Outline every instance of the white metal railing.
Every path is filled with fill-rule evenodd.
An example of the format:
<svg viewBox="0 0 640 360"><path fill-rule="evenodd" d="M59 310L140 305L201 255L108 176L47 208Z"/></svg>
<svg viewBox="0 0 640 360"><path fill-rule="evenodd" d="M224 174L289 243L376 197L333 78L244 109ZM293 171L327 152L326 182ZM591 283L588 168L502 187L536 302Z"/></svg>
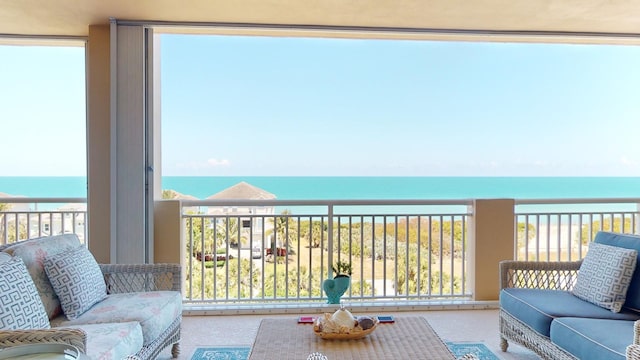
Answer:
<svg viewBox="0 0 640 360"><path fill-rule="evenodd" d="M69 233L77 234L81 242L87 241L87 222L86 198L56 198L12 197L0 197L0 245L8 244L13 242L37 237Z"/></svg>
<svg viewBox="0 0 640 360"><path fill-rule="evenodd" d="M473 295L469 285L467 241L472 241L468 226L473 215L472 200L237 200L182 200L183 246L188 250L185 264L186 284L185 301L196 304L295 302L323 302L322 281L334 275L331 266L340 260L352 266L351 286L343 298L347 301L381 301L471 299ZM601 230L639 234L640 230L640 198L624 199L535 199L515 200L514 219L506 218L503 222L515 221L514 260L569 261L581 259L586 253L589 241ZM87 242L86 198L21 198L0 198L0 245L23 239L71 232L77 234L82 241Z"/></svg>
<svg viewBox="0 0 640 360"><path fill-rule="evenodd" d="M633 234L640 234L640 198L630 199L554 199L516 200L515 220L516 230L515 238L516 244L516 252L514 258L518 260L547 261L574 261L584 258L589 244L593 239L598 231L609 231Z"/></svg>
<svg viewBox="0 0 640 360"><path fill-rule="evenodd" d="M327 201L287 200L210 200L198 201L182 201L185 243L187 249L185 301L192 303L311 302L327 301L322 289L323 280L333 277L332 264L346 261L351 267L351 286L343 297L344 301L361 301L455 299L470 299L471 295L467 280L467 225L469 221L471 201L363 200L358 201L342 200Z"/></svg>

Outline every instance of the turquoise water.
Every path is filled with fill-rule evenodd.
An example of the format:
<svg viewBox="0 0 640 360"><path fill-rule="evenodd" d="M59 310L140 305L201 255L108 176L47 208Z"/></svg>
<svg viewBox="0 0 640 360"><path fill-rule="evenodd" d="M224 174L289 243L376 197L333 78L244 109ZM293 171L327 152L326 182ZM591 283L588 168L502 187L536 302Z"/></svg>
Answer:
<svg viewBox="0 0 640 360"><path fill-rule="evenodd" d="M328 199L460 199L483 198L593 198L640 197L640 177L165 177L163 181L163 188L171 189L203 199L239 182L244 181L274 194L280 199L300 199L305 200Z"/></svg>
<svg viewBox="0 0 640 360"><path fill-rule="evenodd" d="M640 198L640 177L186 177L170 176L163 178L163 189L171 189L203 199L239 182L244 181L276 195L277 199L290 200L361 199L449 199L500 198L530 199L552 198ZM0 193L33 197L86 197L87 189L85 177L0 177Z"/></svg>

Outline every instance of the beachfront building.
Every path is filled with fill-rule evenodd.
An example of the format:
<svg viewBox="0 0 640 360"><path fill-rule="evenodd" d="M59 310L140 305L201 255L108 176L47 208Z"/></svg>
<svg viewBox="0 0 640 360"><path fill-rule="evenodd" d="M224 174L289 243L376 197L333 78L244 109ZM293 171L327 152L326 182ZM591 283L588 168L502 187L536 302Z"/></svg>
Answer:
<svg viewBox="0 0 640 360"><path fill-rule="evenodd" d="M240 224L233 224L234 228L237 225L240 230L238 244L241 249L246 249L258 247L258 251L262 254L265 248L270 248L270 238L269 234L273 231L273 222L266 220L265 216L273 216L275 213L275 206L258 206L254 204L244 205L243 204L231 206L209 206L206 212L210 215L216 216L217 219L224 221L224 215L229 215L231 219L239 219ZM243 181L234 185L208 197L207 200L275 200L277 196ZM219 223L218 225L226 226L226 224Z"/></svg>

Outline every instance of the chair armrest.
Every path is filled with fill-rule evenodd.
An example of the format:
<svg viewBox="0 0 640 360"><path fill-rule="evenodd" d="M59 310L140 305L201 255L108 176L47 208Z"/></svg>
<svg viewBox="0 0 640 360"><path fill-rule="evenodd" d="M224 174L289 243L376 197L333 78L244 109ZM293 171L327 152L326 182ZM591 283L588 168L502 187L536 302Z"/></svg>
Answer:
<svg viewBox="0 0 640 360"><path fill-rule="evenodd" d="M501 289L506 288L527 288L544 289L563 290L568 291L572 289L577 278L579 267L583 261L565 262L520 261L506 260L499 263L500 273L500 283Z"/></svg>
<svg viewBox="0 0 640 360"><path fill-rule="evenodd" d="M104 276L107 287L108 294L117 293L154 291L164 290L181 291L181 266L178 264L99 264Z"/></svg>
<svg viewBox="0 0 640 360"><path fill-rule="evenodd" d="M82 329L60 328L53 328L49 329L27 330L0 330L0 348L21 345L41 343L55 343L66 344L74 346L84 353L86 352L86 334Z"/></svg>
<svg viewBox="0 0 640 360"><path fill-rule="evenodd" d="M630 345L626 348L626 359L635 360L639 360L640 358L640 345L634 344Z"/></svg>

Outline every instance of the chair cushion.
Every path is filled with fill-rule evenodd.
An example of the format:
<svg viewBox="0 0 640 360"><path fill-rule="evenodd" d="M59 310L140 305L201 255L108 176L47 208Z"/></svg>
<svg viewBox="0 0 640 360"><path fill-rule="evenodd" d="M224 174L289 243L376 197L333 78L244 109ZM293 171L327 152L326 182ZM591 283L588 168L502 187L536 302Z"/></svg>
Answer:
<svg viewBox="0 0 640 360"><path fill-rule="evenodd" d="M123 322L121 323L91 324L72 326L67 326L67 328L77 328L83 330L87 334L86 355L95 360L118 360L122 359L128 355L135 354L141 350L143 342L142 330L138 322Z"/></svg>
<svg viewBox="0 0 640 360"><path fill-rule="evenodd" d="M634 321L603 319L571 318L559 318L554 320L551 324L550 338L555 344L582 360L588 360L615 359L624 360L626 348L628 345L633 343L634 333Z"/></svg>
<svg viewBox="0 0 640 360"><path fill-rule="evenodd" d="M53 289L49 280L44 270L44 259L51 256L71 250L80 246L82 246L75 234L67 234L63 235L39 238L21 242L4 249L4 251L14 256L22 258L37 289L48 316L50 320L61 313L61 308L59 300Z"/></svg>
<svg viewBox="0 0 640 360"><path fill-rule="evenodd" d="M635 270L638 253L635 249L628 249L592 242L589 246L589 250L581 264L572 294L582 299L615 312L619 312L624 304L628 287Z"/></svg>
<svg viewBox="0 0 640 360"><path fill-rule="evenodd" d="M82 246L70 251L52 256L46 258L44 264L45 271L60 302L64 314L70 319L74 319L82 314L92 306L107 297L106 286L103 275L95 259L88 249Z"/></svg>
<svg viewBox="0 0 640 360"><path fill-rule="evenodd" d="M597 233L593 242L608 245L629 249L637 250L640 257L640 236L634 235L613 233L611 232L604 232L602 231ZM640 271L635 271L630 283L627 293L624 307L640 312ZM636 261L640 264L640 258Z"/></svg>
<svg viewBox="0 0 640 360"><path fill-rule="evenodd" d="M502 309L521 321L542 335L549 337L551 323L555 318L564 317L585 317L607 319L636 320L640 318L637 313L625 310L615 313L574 296L570 292L566 291L539 289L507 288L500 291L500 305Z"/></svg>
<svg viewBox="0 0 640 360"><path fill-rule="evenodd" d="M130 321L137 321L141 324L145 346L154 340L162 333L182 314L182 297L179 292L171 291L153 291L151 292L143 292L110 294L102 301L95 305L79 317L73 320L68 320L61 316L51 321L54 327L84 324L93 324Z"/></svg>
<svg viewBox="0 0 640 360"><path fill-rule="evenodd" d="M50 326L49 320L35 285L22 259L18 257L13 257L7 261L0 263L0 329L5 330L28 329L48 329Z"/></svg>

